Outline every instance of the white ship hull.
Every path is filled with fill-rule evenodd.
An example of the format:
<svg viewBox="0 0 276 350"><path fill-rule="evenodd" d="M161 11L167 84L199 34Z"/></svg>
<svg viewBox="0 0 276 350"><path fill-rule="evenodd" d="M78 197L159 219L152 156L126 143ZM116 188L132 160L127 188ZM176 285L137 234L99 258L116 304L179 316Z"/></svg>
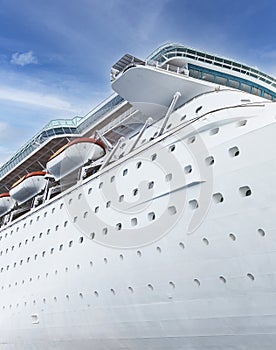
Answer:
<svg viewBox="0 0 276 350"><path fill-rule="evenodd" d="M62 350L89 349L149 349L154 350L175 349L274 349L276 341L276 267L275 209L276 187L275 121L276 109L275 103L264 103L256 97L251 99L257 103L237 108L248 95L241 92L221 91L200 97L184 106L171 116L171 131L159 139L153 140L89 178L82 181L66 192L30 212L1 231L1 241L0 330L0 348L5 350L54 349ZM192 121L199 106L203 106L201 113L211 112L195 123L193 128L184 125L181 119L185 114ZM147 130L145 137L149 140L154 131L152 127Z"/></svg>

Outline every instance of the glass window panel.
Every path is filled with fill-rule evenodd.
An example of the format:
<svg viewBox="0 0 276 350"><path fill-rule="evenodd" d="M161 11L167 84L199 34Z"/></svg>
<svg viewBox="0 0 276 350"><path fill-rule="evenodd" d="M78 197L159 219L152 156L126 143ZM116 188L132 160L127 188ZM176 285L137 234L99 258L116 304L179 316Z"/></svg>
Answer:
<svg viewBox="0 0 276 350"><path fill-rule="evenodd" d="M227 85L227 79L224 77L216 76L216 83L219 84L223 85Z"/></svg>
<svg viewBox="0 0 276 350"><path fill-rule="evenodd" d="M248 92L252 91L251 90L251 86L247 84L243 83L241 83L241 90Z"/></svg>
<svg viewBox="0 0 276 350"><path fill-rule="evenodd" d="M240 84L238 81L229 79L229 86L234 88L238 89Z"/></svg>

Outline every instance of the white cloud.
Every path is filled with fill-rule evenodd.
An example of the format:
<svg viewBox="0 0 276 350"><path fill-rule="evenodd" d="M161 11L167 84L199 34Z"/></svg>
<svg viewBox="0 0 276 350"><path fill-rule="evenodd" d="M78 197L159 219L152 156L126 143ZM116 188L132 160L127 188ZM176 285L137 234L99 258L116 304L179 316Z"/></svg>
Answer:
<svg viewBox="0 0 276 350"><path fill-rule="evenodd" d="M22 90L14 88L10 88L6 86L0 86L0 100L12 101L20 103L33 105L47 108L59 110L64 110L68 111L75 112L70 103L57 96L30 91Z"/></svg>
<svg viewBox="0 0 276 350"><path fill-rule="evenodd" d="M23 53L19 53L17 52L12 54L12 57L10 61L13 64L23 66L31 64L37 64L38 62L37 58L34 55L32 51L30 51Z"/></svg>

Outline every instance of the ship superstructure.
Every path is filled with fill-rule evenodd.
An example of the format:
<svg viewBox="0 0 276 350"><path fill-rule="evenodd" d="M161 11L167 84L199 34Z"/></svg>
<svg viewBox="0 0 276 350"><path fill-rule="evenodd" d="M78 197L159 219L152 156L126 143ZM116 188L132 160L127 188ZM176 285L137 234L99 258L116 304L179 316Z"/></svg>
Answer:
<svg viewBox="0 0 276 350"><path fill-rule="evenodd" d="M105 349L240 349L251 348L274 349L276 337L275 261L274 216L276 191L274 185L276 158L272 151L275 145L276 80L254 68L220 57L187 48L177 44L166 44L157 49L144 61L129 55L123 56L112 68L111 75L114 94L86 116L68 121L53 121L17 152L13 158L0 168L0 297L0 343L3 349Z"/></svg>

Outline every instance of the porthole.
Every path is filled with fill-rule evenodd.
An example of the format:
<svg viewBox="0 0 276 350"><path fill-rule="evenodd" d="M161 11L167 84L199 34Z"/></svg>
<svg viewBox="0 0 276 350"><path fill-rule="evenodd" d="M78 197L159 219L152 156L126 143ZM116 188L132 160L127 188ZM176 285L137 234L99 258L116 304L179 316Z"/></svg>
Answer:
<svg viewBox="0 0 276 350"><path fill-rule="evenodd" d="M65 203L61 203L60 206L60 210L63 208L64 204Z"/></svg>
<svg viewBox="0 0 276 350"><path fill-rule="evenodd" d="M205 160L205 162L207 166L211 166L215 164L214 163L215 161L213 156L208 156Z"/></svg>
<svg viewBox="0 0 276 350"><path fill-rule="evenodd" d="M154 161L157 159L157 154L156 153L151 156L151 160Z"/></svg>
<svg viewBox="0 0 276 350"><path fill-rule="evenodd" d="M147 285L150 290L153 291L153 289L154 289L152 284L149 284Z"/></svg>
<svg viewBox="0 0 276 350"><path fill-rule="evenodd" d="M139 169L141 168L142 164L142 162L140 161L136 163L136 168Z"/></svg>
<svg viewBox="0 0 276 350"><path fill-rule="evenodd" d="M107 264L108 262L107 258L104 258L104 263Z"/></svg>
<svg viewBox="0 0 276 350"><path fill-rule="evenodd" d="M87 210L85 213L84 211L83 218L86 219L88 215L88 214Z"/></svg>
<svg viewBox="0 0 276 350"><path fill-rule="evenodd" d="M241 120L243 121L239 121L237 124L237 127L241 127L246 125L247 124L247 120Z"/></svg>
<svg viewBox="0 0 276 350"><path fill-rule="evenodd" d="M187 174L191 173L192 171L192 166L190 165L188 165L184 167L184 173Z"/></svg>
<svg viewBox="0 0 276 350"><path fill-rule="evenodd" d="M209 243L208 239L204 237L202 240L204 244L208 246L209 244Z"/></svg>
<svg viewBox="0 0 276 350"><path fill-rule="evenodd" d="M155 220L155 213L153 212L152 212L148 213L147 217L148 215L148 220L151 221Z"/></svg>
<svg viewBox="0 0 276 350"><path fill-rule="evenodd" d="M89 237L92 241L95 237L95 233L94 232L89 234Z"/></svg>
<svg viewBox="0 0 276 350"><path fill-rule="evenodd" d="M129 285L128 289L132 294L134 292L132 287L130 286Z"/></svg>
<svg viewBox="0 0 276 350"><path fill-rule="evenodd" d="M65 221L64 223L64 227L67 227L68 223L68 221Z"/></svg>
<svg viewBox="0 0 276 350"><path fill-rule="evenodd" d="M197 209L199 206L198 201L195 199L189 201L189 205L191 209Z"/></svg>
<svg viewBox="0 0 276 350"><path fill-rule="evenodd" d="M47 214L47 212L44 212L44 218L46 218Z"/></svg>
<svg viewBox="0 0 276 350"><path fill-rule="evenodd" d="M107 235L108 231L108 229L106 227L102 229L102 231L103 235Z"/></svg>
<svg viewBox="0 0 276 350"><path fill-rule="evenodd" d="M179 246L181 249L185 249L185 246L183 242L179 242Z"/></svg>
<svg viewBox="0 0 276 350"><path fill-rule="evenodd" d="M236 241L236 237L232 232L231 234L230 232L229 237L232 241Z"/></svg>
<svg viewBox="0 0 276 350"><path fill-rule="evenodd" d="M214 195L213 193L213 197L212 195L214 203L219 204L217 203L222 203L224 200L224 198L222 194L220 193L215 193Z"/></svg>
<svg viewBox="0 0 276 350"><path fill-rule="evenodd" d="M226 282L226 278L224 276L220 276L219 279L221 282L225 284Z"/></svg>
<svg viewBox="0 0 276 350"><path fill-rule="evenodd" d="M48 229L46 233L48 236L50 233L50 229Z"/></svg>
<svg viewBox="0 0 276 350"><path fill-rule="evenodd" d="M117 223L116 226L116 230L118 230L118 231L122 229L122 223Z"/></svg>
<svg viewBox="0 0 276 350"><path fill-rule="evenodd" d="M62 251L63 249L63 245L62 243L59 247L59 250Z"/></svg>
<svg viewBox="0 0 276 350"><path fill-rule="evenodd" d="M73 241L71 241L73 240L69 241L69 247L72 247L73 245Z"/></svg>
<svg viewBox="0 0 276 350"><path fill-rule="evenodd" d="M247 273L247 277L251 280L254 281L255 279L254 275L250 273Z"/></svg>
<svg viewBox="0 0 276 350"><path fill-rule="evenodd" d="M219 130L219 128L214 128L210 130L209 133L211 136L217 134L218 134Z"/></svg>
<svg viewBox="0 0 276 350"><path fill-rule="evenodd" d="M110 182L113 183L115 180L115 176L114 175L110 178Z"/></svg>
<svg viewBox="0 0 276 350"><path fill-rule="evenodd" d="M135 188L133 191L133 196L136 196L138 193L138 188Z"/></svg>
<svg viewBox="0 0 276 350"><path fill-rule="evenodd" d="M55 231L58 231L59 227L59 225L56 225L55 227Z"/></svg>
<svg viewBox="0 0 276 350"><path fill-rule="evenodd" d="M168 211L170 215L174 215L178 212L177 211L175 206L170 206L169 208L168 206Z"/></svg>
<svg viewBox="0 0 276 350"><path fill-rule="evenodd" d="M172 173L170 173L165 176L165 180L166 182L170 182L172 179Z"/></svg>
<svg viewBox="0 0 276 350"><path fill-rule="evenodd" d="M119 202L123 202L124 198L124 195L123 194L119 196Z"/></svg>
<svg viewBox="0 0 276 350"><path fill-rule="evenodd" d="M169 284L174 290L175 288L175 283L171 281L170 280Z"/></svg>
<svg viewBox="0 0 276 350"><path fill-rule="evenodd" d="M80 268L80 264L77 264L76 266L79 271Z"/></svg>
<svg viewBox="0 0 276 350"><path fill-rule="evenodd" d="M169 125L168 123L167 130L171 128L172 124L170 123Z"/></svg>
<svg viewBox="0 0 276 350"><path fill-rule="evenodd" d="M79 239L79 243L82 244L84 239L85 238L81 237Z"/></svg>
<svg viewBox="0 0 276 350"><path fill-rule="evenodd" d="M94 210L95 213L98 213L99 209L99 206L96 206Z"/></svg>
<svg viewBox="0 0 276 350"><path fill-rule="evenodd" d="M89 188L88 190L88 194L91 194L92 190L92 188Z"/></svg>
<svg viewBox="0 0 276 350"><path fill-rule="evenodd" d="M256 231L258 232L260 236L264 237L265 235L265 231L262 229L260 228Z"/></svg>
<svg viewBox="0 0 276 350"><path fill-rule="evenodd" d="M251 196L252 192L250 188L247 186L243 186L239 188L239 192L242 197L246 197Z"/></svg>
<svg viewBox="0 0 276 350"><path fill-rule="evenodd" d="M54 252L54 248L51 248L50 253L53 254Z"/></svg>
<svg viewBox="0 0 276 350"><path fill-rule="evenodd" d="M148 189L152 189L154 186L154 181L150 181L148 184Z"/></svg>
<svg viewBox="0 0 276 350"><path fill-rule="evenodd" d="M203 107L203 106L199 106L195 111L196 115Z"/></svg>
<svg viewBox="0 0 276 350"><path fill-rule="evenodd" d="M124 169L123 172L123 176L126 176L128 173L128 169Z"/></svg>
<svg viewBox="0 0 276 350"><path fill-rule="evenodd" d="M158 253L161 253L162 251L160 247L158 246L157 245L156 249Z"/></svg>
<svg viewBox="0 0 276 350"><path fill-rule="evenodd" d="M124 257L121 253L120 256L119 256L121 260L124 260Z"/></svg>
<svg viewBox="0 0 276 350"><path fill-rule="evenodd" d="M106 208L109 208L111 205L111 201L108 201L106 204Z"/></svg>
<svg viewBox="0 0 276 350"><path fill-rule="evenodd" d="M113 295L115 295L115 291L112 287L110 290Z"/></svg>
<svg viewBox="0 0 276 350"><path fill-rule="evenodd" d="M52 210L52 215L55 211L55 207L53 207Z"/></svg>
<svg viewBox="0 0 276 350"><path fill-rule="evenodd" d="M132 218L131 221L131 225L133 226L137 226L137 218Z"/></svg>
<svg viewBox="0 0 276 350"><path fill-rule="evenodd" d="M240 153L239 148L237 146L229 148L228 152L229 152L230 157L237 157Z"/></svg>
<svg viewBox="0 0 276 350"><path fill-rule="evenodd" d="M137 252L137 256L139 257L143 256L142 255L141 251L138 250Z"/></svg>
<svg viewBox="0 0 276 350"><path fill-rule="evenodd" d="M99 297L99 293L96 291L94 291L94 295L97 297Z"/></svg>
<svg viewBox="0 0 276 350"><path fill-rule="evenodd" d="M98 187L100 188L98 189L102 189L103 185L103 182L100 182Z"/></svg>
<svg viewBox="0 0 276 350"><path fill-rule="evenodd" d="M196 137L194 136L192 136L188 138L187 143L190 144L194 143L196 139Z"/></svg>
<svg viewBox="0 0 276 350"><path fill-rule="evenodd" d="M171 145L169 148L170 153L171 152L174 152L176 148L176 146L175 145Z"/></svg>
<svg viewBox="0 0 276 350"><path fill-rule="evenodd" d="M186 119L186 115L185 115L181 117L180 121L182 121Z"/></svg>
<svg viewBox="0 0 276 350"><path fill-rule="evenodd" d="M199 280L200 279L195 278L194 280L195 284L199 287L201 284Z"/></svg>

